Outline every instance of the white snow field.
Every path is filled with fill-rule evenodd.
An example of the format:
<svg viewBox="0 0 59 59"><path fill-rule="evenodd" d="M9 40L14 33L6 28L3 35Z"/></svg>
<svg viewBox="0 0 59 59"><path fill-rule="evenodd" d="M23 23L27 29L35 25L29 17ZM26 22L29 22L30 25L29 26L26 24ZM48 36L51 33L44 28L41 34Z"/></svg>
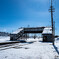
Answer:
<svg viewBox="0 0 59 59"><path fill-rule="evenodd" d="M0 43L5 42L6 42L10 41L10 37L8 36L0 36Z"/></svg>
<svg viewBox="0 0 59 59"><path fill-rule="evenodd" d="M55 50L56 48L58 55L59 53L59 36L57 39L56 37L55 44Z"/></svg>
<svg viewBox="0 0 59 59"><path fill-rule="evenodd" d="M43 42L42 43L42 38L39 39L35 38L37 39L30 38L26 40L28 42L24 43L19 43L13 44L9 46L3 46L5 45L1 46L0 44L0 59L59 59L58 53L56 51L52 44L53 43ZM59 47L59 43L56 39L55 45L58 47Z"/></svg>

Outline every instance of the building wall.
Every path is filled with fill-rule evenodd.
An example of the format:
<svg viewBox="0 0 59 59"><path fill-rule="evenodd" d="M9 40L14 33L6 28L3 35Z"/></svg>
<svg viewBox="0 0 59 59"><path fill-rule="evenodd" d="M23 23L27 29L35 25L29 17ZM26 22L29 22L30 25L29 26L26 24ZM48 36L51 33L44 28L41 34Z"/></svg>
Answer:
<svg viewBox="0 0 59 59"><path fill-rule="evenodd" d="M52 36L52 34L43 34L43 41L46 42L44 41L48 42L52 42L53 41Z"/></svg>

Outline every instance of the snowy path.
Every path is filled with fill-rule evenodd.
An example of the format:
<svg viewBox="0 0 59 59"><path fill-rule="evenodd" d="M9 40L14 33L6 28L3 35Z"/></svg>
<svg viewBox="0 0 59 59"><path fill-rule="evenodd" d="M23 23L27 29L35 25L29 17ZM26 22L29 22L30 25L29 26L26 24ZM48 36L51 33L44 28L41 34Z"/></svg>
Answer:
<svg viewBox="0 0 59 59"><path fill-rule="evenodd" d="M0 58L3 59L59 59L58 56L58 55L53 46L52 43L45 43L47 42L43 43L37 39L36 40L32 39L34 40L27 40L28 43L18 43L14 45L5 47L1 47L0 49L5 49L5 50L0 50ZM8 48L10 49L6 49L4 48Z"/></svg>

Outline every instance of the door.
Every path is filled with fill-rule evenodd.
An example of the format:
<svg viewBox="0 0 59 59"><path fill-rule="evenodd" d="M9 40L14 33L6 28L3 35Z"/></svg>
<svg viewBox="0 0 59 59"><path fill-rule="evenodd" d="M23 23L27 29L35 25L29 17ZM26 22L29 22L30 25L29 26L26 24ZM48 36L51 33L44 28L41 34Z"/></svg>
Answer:
<svg viewBox="0 0 59 59"><path fill-rule="evenodd" d="M47 39L47 36L44 36L43 38L43 42L44 40L46 43Z"/></svg>

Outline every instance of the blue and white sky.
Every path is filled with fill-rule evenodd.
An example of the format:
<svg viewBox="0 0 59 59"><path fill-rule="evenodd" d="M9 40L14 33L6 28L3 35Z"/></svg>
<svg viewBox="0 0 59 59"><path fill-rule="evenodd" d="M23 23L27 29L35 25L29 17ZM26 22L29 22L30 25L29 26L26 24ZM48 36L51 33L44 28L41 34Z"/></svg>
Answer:
<svg viewBox="0 0 59 59"><path fill-rule="evenodd" d="M26 26L30 25L30 27L34 27L38 26L36 27L45 26L50 26L51 24L51 20L50 16L51 16L49 11L48 13L48 10L50 6L50 0L0 0L0 31L11 32L21 27L28 27ZM59 16L58 18L59 14L58 16L59 12L59 0L53 0L53 4L55 8L54 19L56 23L55 22L56 26L55 24L56 30L56 35L59 35Z"/></svg>

